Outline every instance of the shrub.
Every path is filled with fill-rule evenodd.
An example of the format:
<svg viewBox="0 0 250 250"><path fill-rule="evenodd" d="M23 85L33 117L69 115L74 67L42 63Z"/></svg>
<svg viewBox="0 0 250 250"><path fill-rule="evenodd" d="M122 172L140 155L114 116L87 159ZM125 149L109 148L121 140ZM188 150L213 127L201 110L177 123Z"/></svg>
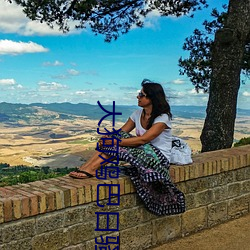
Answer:
<svg viewBox="0 0 250 250"><path fill-rule="evenodd" d="M235 142L234 147L242 146L245 145L250 144L250 137L245 137L241 139L236 143Z"/></svg>
<svg viewBox="0 0 250 250"><path fill-rule="evenodd" d="M1 164L6 167L1 169L0 170L0 186L3 186L12 185L31 182L39 180L47 179L52 178L63 176L67 174L72 171L76 170L76 168L66 168L68 167L62 168L52 169L49 167L41 167L43 168L37 167L17 166L13 167L7 166L2 163Z"/></svg>

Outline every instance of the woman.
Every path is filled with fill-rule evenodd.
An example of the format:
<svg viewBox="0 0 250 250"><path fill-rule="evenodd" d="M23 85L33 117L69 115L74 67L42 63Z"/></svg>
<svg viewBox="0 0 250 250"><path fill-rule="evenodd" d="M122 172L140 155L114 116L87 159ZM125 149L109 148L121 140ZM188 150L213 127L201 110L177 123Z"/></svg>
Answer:
<svg viewBox="0 0 250 250"><path fill-rule="evenodd" d="M98 156L100 155L107 160L111 156L118 156L120 160L128 162L131 166L126 168L126 172L130 176L138 194L144 202L146 207L152 212L159 215L167 215L180 213L185 211L185 202L183 193L178 190L171 182L169 174L169 168L170 154L172 145L171 124L172 115L170 111L170 107L166 99L164 91L160 84L151 82L145 79L142 83L142 88L137 97L139 106L143 109L136 110L122 127L120 133L114 136L120 139L119 145L118 149L119 153L114 153L117 146L112 147L108 146L108 141L102 146L102 140L99 141L100 148L111 152L105 153L101 153L97 151L84 165L80 167L79 171L71 172L70 176L74 178L87 178L95 176L96 171L104 160ZM136 136L131 136L129 133L136 127Z"/></svg>

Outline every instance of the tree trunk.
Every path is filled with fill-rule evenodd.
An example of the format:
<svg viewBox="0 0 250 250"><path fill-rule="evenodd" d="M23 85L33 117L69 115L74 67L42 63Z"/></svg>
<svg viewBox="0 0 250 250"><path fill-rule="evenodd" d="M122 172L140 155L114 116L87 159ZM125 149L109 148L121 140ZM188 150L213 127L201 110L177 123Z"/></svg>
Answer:
<svg viewBox="0 0 250 250"><path fill-rule="evenodd" d="M231 147L233 143L238 91L240 86L240 76L242 63L247 37L250 32L250 0L230 0L226 24L223 29L217 31L212 51L212 73L209 98L206 112L207 113L204 125L200 139L202 144L202 152L216 150Z"/></svg>

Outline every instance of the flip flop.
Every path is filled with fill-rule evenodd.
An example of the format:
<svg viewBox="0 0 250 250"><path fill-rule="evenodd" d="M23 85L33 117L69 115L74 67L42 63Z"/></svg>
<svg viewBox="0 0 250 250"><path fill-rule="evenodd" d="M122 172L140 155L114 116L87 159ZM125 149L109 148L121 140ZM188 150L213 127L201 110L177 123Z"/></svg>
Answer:
<svg viewBox="0 0 250 250"><path fill-rule="evenodd" d="M80 176L72 175L70 172L69 175L70 177L78 179L85 179L95 177L95 175L93 175L83 170L79 170L79 169L73 172L85 174L85 176Z"/></svg>

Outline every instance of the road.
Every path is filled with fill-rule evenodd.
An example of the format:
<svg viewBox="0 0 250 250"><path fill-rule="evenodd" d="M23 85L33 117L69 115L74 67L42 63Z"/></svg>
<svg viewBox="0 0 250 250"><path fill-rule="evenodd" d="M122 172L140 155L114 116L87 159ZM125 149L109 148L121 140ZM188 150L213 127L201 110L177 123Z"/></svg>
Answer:
<svg viewBox="0 0 250 250"><path fill-rule="evenodd" d="M187 237L182 238L168 243L159 247L151 248L151 250L250 250L250 214L239 218L225 223L217 226L192 235Z"/></svg>

